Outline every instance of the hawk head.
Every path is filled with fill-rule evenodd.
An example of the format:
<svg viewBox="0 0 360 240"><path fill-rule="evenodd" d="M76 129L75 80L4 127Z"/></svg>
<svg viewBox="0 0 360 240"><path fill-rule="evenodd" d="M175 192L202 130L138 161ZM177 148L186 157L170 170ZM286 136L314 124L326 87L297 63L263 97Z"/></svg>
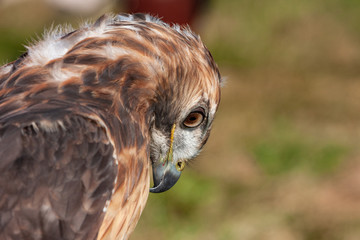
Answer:
<svg viewBox="0 0 360 240"><path fill-rule="evenodd" d="M150 189L150 192L157 193L165 191L171 188L178 180L182 171L189 160L197 156L209 137L211 127L220 99L220 92L221 78L217 66L214 62L210 53L203 44L198 36L194 34L188 29L181 29L178 27L170 28L171 34L167 34L167 46L176 46L162 56L161 67L164 71L164 75L160 74L153 105L153 109L152 122L150 132L151 139L150 146L150 156L153 168L153 173L154 187Z"/></svg>

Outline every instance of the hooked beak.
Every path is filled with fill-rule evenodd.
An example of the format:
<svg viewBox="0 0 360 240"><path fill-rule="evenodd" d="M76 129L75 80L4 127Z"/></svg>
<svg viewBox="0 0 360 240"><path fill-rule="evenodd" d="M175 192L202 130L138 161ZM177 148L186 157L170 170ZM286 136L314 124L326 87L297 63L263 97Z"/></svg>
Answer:
<svg viewBox="0 0 360 240"><path fill-rule="evenodd" d="M154 187L150 188L150 192L155 193L160 193L169 190L173 186L174 186L180 177L181 173L185 166L185 161L180 160L176 162L173 161L173 144L175 127L176 125L174 124L171 131L170 145L169 150L165 159L153 163L153 173Z"/></svg>

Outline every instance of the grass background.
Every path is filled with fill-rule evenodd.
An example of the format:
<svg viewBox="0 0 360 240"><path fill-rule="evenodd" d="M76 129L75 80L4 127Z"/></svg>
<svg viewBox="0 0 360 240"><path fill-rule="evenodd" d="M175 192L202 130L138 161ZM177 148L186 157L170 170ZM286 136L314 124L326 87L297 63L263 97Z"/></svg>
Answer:
<svg viewBox="0 0 360 240"><path fill-rule="evenodd" d="M188 239L301 240L354 240L360 238L360 154L359 150L360 122L360 1L354 0L272 0L213 0L194 26L212 53L227 81L222 93L222 100L209 141L202 153L194 163L184 171L182 178L172 190L162 194L150 194L147 206L131 239L166 239L173 240ZM3 0L0 4L0 64L16 59L25 49L21 46L42 33L44 27L63 22L79 22L80 18L63 14L52 9L40 1L27 1L10 4ZM110 7L104 10L121 11L121 7Z"/></svg>

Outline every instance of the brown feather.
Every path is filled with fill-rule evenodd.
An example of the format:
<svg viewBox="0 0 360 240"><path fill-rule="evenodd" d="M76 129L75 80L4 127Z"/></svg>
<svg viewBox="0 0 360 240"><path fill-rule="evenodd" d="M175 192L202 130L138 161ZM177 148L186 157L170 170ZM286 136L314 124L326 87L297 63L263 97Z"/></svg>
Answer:
<svg viewBox="0 0 360 240"><path fill-rule="evenodd" d="M0 143L0 156L5 155L9 148L13 151L8 157L1 159L0 192L1 205L0 212L6 215L0 214L1 222L0 239L62 239L94 239L98 231L92 227L100 222L104 216L103 209L105 202L110 198L116 174L114 167L115 162L112 156L114 149L107 139L105 130L93 121L82 117L65 117L50 127L41 121L28 124L21 122L19 127L13 124L2 128L3 134ZM92 143L93 152L83 153L81 148ZM95 160L93 151L97 156L95 165L88 165L88 163ZM92 137L95 133L101 135L96 138ZM82 141L78 141L80 135Z"/></svg>

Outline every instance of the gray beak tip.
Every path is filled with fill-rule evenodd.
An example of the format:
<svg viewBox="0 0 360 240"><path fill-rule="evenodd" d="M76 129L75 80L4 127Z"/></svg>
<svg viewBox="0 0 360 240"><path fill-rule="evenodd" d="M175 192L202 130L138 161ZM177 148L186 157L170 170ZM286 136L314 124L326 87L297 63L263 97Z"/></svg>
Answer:
<svg viewBox="0 0 360 240"><path fill-rule="evenodd" d="M165 166L159 165L161 166L153 166L153 170L154 186L153 188L150 188L150 192L153 193L160 193L168 190L175 185L179 178L180 178L181 172L177 170L175 166L171 163L170 163Z"/></svg>

